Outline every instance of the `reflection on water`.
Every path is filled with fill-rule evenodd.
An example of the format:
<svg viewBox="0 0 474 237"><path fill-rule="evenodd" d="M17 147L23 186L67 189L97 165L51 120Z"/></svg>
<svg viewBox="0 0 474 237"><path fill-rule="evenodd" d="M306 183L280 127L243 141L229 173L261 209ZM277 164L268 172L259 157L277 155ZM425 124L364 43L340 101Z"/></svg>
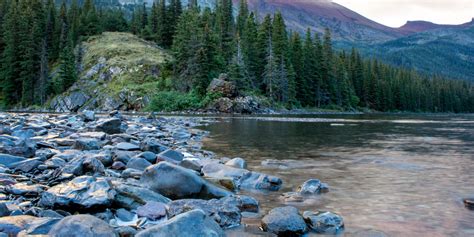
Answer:
<svg viewBox="0 0 474 237"><path fill-rule="evenodd" d="M474 236L474 212L463 207L462 198L474 195L474 115L356 115L352 116L295 117L287 118L264 117L226 118L220 122L204 127L212 133L204 142L204 148L213 151L222 156L246 158L251 169L280 176L284 181L284 186L278 193L250 193L261 201L262 213L266 213L271 208L283 205L293 205L303 210L329 210L340 214L345 218L346 230L342 236L355 236L365 230L376 230L384 232L389 236ZM310 178L318 178L330 185L330 192L302 203L285 203L280 197L281 193L294 190L298 185ZM257 227L259 218L246 218L246 235L261 235ZM237 230L235 236L243 234Z"/></svg>

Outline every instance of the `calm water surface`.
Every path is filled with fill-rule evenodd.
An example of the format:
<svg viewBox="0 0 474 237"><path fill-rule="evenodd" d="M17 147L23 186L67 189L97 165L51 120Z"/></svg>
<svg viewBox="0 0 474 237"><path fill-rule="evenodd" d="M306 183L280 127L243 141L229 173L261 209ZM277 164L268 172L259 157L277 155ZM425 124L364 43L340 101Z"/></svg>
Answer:
<svg viewBox="0 0 474 237"><path fill-rule="evenodd" d="M474 236L474 212L465 208L461 198L474 196L474 115L346 115L328 116L278 117L256 117L222 118L221 122L212 124L203 128L211 132L204 142L204 149L214 151L217 155L231 157L242 157L246 159L250 169L278 176L284 180L283 188L278 192L264 193L249 193L261 201L261 214L272 208L284 205L293 205L302 210L326 210L338 213L344 217L346 229L342 236L364 236L366 230L376 230L384 233L388 236ZM283 192L294 191L302 182L311 178L318 178L330 185L330 192L301 203L285 203L280 196ZM233 236L247 235L252 236L264 235L258 229L259 217L245 218L246 228L229 232ZM269 159L273 160L270 165L265 165L261 162Z"/></svg>

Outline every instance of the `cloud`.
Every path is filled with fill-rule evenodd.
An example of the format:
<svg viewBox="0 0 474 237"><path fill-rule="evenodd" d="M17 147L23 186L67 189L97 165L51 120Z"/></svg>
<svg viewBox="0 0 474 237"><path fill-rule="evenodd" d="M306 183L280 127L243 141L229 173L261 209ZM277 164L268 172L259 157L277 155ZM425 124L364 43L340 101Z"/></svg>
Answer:
<svg viewBox="0 0 474 237"><path fill-rule="evenodd" d="M389 26L396 27L403 25L406 21L413 20L424 20L434 22L440 24L460 24L470 21L474 16L474 0L332 0L375 21Z"/></svg>

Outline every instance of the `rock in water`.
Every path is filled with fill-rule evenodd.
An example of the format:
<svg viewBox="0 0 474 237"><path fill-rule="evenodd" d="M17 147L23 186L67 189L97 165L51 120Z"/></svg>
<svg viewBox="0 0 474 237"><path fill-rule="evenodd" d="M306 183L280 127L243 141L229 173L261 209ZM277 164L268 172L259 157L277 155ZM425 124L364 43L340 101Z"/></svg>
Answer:
<svg viewBox="0 0 474 237"><path fill-rule="evenodd" d="M474 210L474 198L468 198L463 200L464 204L468 209L473 210Z"/></svg>
<svg viewBox="0 0 474 237"><path fill-rule="evenodd" d="M321 183L321 181L317 179L311 179L306 181L298 188L298 192L304 195L311 195L318 194L326 192L328 192L328 185L324 183Z"/></svg>
<svg viewBox="0 0 474 237"><path fill-rule="evenodd" d="M267 232L273 233L279 236L300 236L307 232L307 226L303 218L295 207L288 206L286 207L281 207L272 209L262 220L262 229Z"/></svg>
<svg viewBox="0 0 474 237"><path fill-rule="evenodd" d="M187 237L193 237L197 236L202 237L223 237L226 235L216 222L209 217L201 210L193 210L177 216L165 222L164 222L138 233L136 237L170 237L174 236Z"/></svg>
<svg viewBox="0 0 474 237"><path fill-rule="evenodd" d="M141 178L141 181L144 186L149 188L172 199L191 198L202 198L206 199L213 198L218 198L231 195L232 193L209 183L203 179L194 172L185 168L173 164L168 162L160 162L159 164L148 167L144 172Z"/></svg>
<svg viewBox="0 0 474 237"><path fill-rule="evenodd" d="M68 208L67 211L71 208L88 209L93 209L107 207L111 205L116 194L115 190L113 190L109 182L104 178L96 178L89 176L80 176L67 183L62 183L52 187L43 193L40 200L40 205L47 207L55 207Z"/></svg>
<svg viewBox="0 0 474 237"><path fill-rule="evenodd" d="M115 237L117 236L114 230L107 223L102 220L90 215L74 215L65 218L60 221L49 231L48 235L54 237Z"/></svg>
<svg viewBox="0 0 474 237"><path fill-rule="evenodd" d="M247 164L245 160L241 158L237 157L238 158L234 158L226 162L225 165L232 167L241 169L245 169L247 168Z"/></svg>
<svg viewBox="0 0 474 237"><path fill-rule="evenodd" d="M327 234L337 234L341 232L344 228L344 223L342 217L336 214L329 212L316 212L306 211L302 214L304 218L311 230L312 230L318 233Z"/></svg>
<svg viewBox="0 0 474 237"><path fill-rule="evenodd" d="M104 132L108 134L118 134L122 132L122 128L121 127L122 123L120 119L118 118L110 118L106 119L100 120L95 128L95 130L100 132Z"/></svg>

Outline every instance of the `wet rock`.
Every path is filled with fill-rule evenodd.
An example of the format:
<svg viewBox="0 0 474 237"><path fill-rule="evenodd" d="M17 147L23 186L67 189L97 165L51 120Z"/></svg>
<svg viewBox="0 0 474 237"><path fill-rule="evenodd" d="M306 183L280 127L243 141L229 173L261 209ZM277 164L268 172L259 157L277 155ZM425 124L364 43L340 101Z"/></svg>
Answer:
<svg viewBox="0 0 474 237"><path fill-rule="evenodd" d="M140 147L134 144L126 142L121 142L116 145L116 148L120 150L131 151L135 151L140 150Z"/></svg>
<svg viewBox="0 0 474 237"><path fill-rule="evenodd" d="M108 134L117 134L122 132L122 123L120 119L118 118L109 118L107 119L99 120L99 121L96 127L95 128L96 131L104 132Z"/></svg>
<svg viewBox="0 0 474 237"><path fill-rule="evenodd" d="M38 215L40 217L44 217L57 218L61 219L65 217L64 216L57 212L53 210L41 210Z"/></svg>
<svg viewBox="0 0 474 237"><path fill-rule="evenodd" d="M327 212L318 212L304 211L303 216L310 229L318 233L327 234L337 234L344 230L344 225L343 218L335 213Z"/></svg>
<svg viewBox="0 0 474 237"><path fill-rule="evenodd" d="M118 193L115 197L115 205L131 210L136 209L141 206L149 202L160 202L165 204L170 202L170 199L158 193L153 191L146 188L131 185L120 183L113 183L114 190Z"/></svg>
<svg viewBox="0 0 474 237"><path fill-rule="evenodd" d="M288 192L281 194L281 200L282 198L284 202L302 202L306 199L300 194L302 193L296 192Z"/></svg>
<svg viewBox="0 0 474 237"><path fill-rule="evenodd" d="M0 202L0 217L8 216L10 213L10 211L5 203Z"/></svg>
<svg viewBox="0 0 474 237"><path fill-rule="evenodd" d="M204 166L202 170L205 176L218 179L223 179L232 178L236 183L239 188L278 191L282 185L282 181L280 178L256 172L252 172L244 169L235 168L221 164L215 163L211 163Z"/></svg>
<svg viewBox="0 0 474 237"><path fill-rule="evenodd" d="M95 119L95 112L90 110L85 110L81 112L80 115L86 123L87 122L94 121Z"/></svg>
<svg viewBox="0 0 474 237"><path fill-rule="evenodd" d="M463 200L463 202L466 208L471 209L469 210L474 210L474 198L467 198Z"/></svg>
<svg viewBox="0 0 474 237"><path fill-rule="evenodd" d="M167 150L162 152L157 155L157 162L166 161L174 164L178 164L184 159L184 155L181 153L174 150L169 149Z"/></svg>
<svg viewBox="0 0 474 237"><path fill-rule="evenodd" d="M114 200L116 193L112 188L110 183L104 178L96 178L88 176L83 176L75 178L71 181L66 183L62 183L52 187L43 193L40 200L40 205L47 207L55 207L53 208L64 207L69 209L72 207L76 207L80 209L93 209L107 207L111 205Z"/></svg>
<svg viewBox="0 0 474 237"><path fill-rule="evenodd" d="M375 230L360 230L351 235L351 237L388 237L390 236L381 231Z"/></svg>
<svg viewBox="0 0 474 237"><path fill-rule="evenodd" d="M82 138L77 140L76 140L73 147L74 149L83 150L98 150L100 149L100 145L98 141L98 140L91 138Z"/></svg>
<svg viewBox="0 0 474 237"><path fill-rule="evenodd" d="M323 193L328 192L329 189L327 184L319 182L321 181L317 179L312 179L305 181L300 187L299 185L298 192L299 192L304 195L311 195Z"/></svg>
<svg viewBox="0 0 474 237"><path fill-rule="evenodd" d="M288 206L286 207L280 207L272 209L262 220L262 229L267 232L273 233L279 236L301 236L307 232L307 226L303 218L295 207Z"/></svg>
<svg viewBox="0 0 474 237"><path fill-rule="evenodd" d="M117 236L114 230L105 222L93 216L89 215L75 215L64 218L60 221L49 231L48 235L55 237L105 237L115 237Z"/></svg>
<svg viewBox="0 0 474 237"><path fill-rule="evenodd" d="M144 205L137 208L137 213L138 217L144 217L154 221L158 220L164 217L166 217L167 212L166 209L166 205L160 202L157 202L152 201L148 202Z"/></svg>
<svg viewBox="0 0 474 237"><path fill-rule="evenodd" d="M209 183L200 177L194 172L185 168L166 162L160 162L159 164L148 167L143 174L140 180L144 186L173 199L186 198L218 198L230 195L230 192Z"/></svg>
<svg viewBox="0 0 474 237"><path fill-rule="evenodd" d="M241 158L233 158L225 163L225 165L232 167L241 169L245 169L247 168L247 164L245 160Z"/></svg>
<svg viewBox="0 0 474 237"><path fill-rule="evenodd" d="M0 220L0 233L4 233L10 236L17 236L21 232L26 235L46 235L53 225L59 221L59 219L44 218L40 218L32 216L24 215L19 215L15 216L1 217Z"/></svg>
<svg viewBox="0 0 474 237"><path fill-rule="evenodd" d="M156 154L160 153L167 150L168 148L159 142L157 139L153 138L147 138L143 140L140 145L140 149L143 151L147 151L152 152Z"/></svg>
<svg viewBox="0 0 474 237"><path fill-rule="evenodd" d="M137 155L136 158L142 158L153 164L154 163L156 162L156 154L152 152L146 151L147 152L143 152Z"/></svg>
<svg viewBox="0 0 474 237"><path fill-rule="evenodd" d="M141 158L131 158L129 162L128 162L126 167L128 168L135 169L140 171L144 171L147 167L151 166L152 164L146 160Z"/></svg>
<svg viewBox="0 0 474 237"><path fill-rule="evenodd" d="M196 236L205 237L221 237L225 236L225 234L218 224L210 218L201 210L194 210L182 214L175 217L167 221L147 229L138 233L136 237L162 237L175 236L179 232L179 237L192 237Z"/></svg>
<svg viewBox="0 0 474 237"><path fill-rule="evenodd" d="M23 161L27 160L26 159L22 157L5 154L0 154L0 165L3 165L9 168L14 168L17 163Z"/></svg>

